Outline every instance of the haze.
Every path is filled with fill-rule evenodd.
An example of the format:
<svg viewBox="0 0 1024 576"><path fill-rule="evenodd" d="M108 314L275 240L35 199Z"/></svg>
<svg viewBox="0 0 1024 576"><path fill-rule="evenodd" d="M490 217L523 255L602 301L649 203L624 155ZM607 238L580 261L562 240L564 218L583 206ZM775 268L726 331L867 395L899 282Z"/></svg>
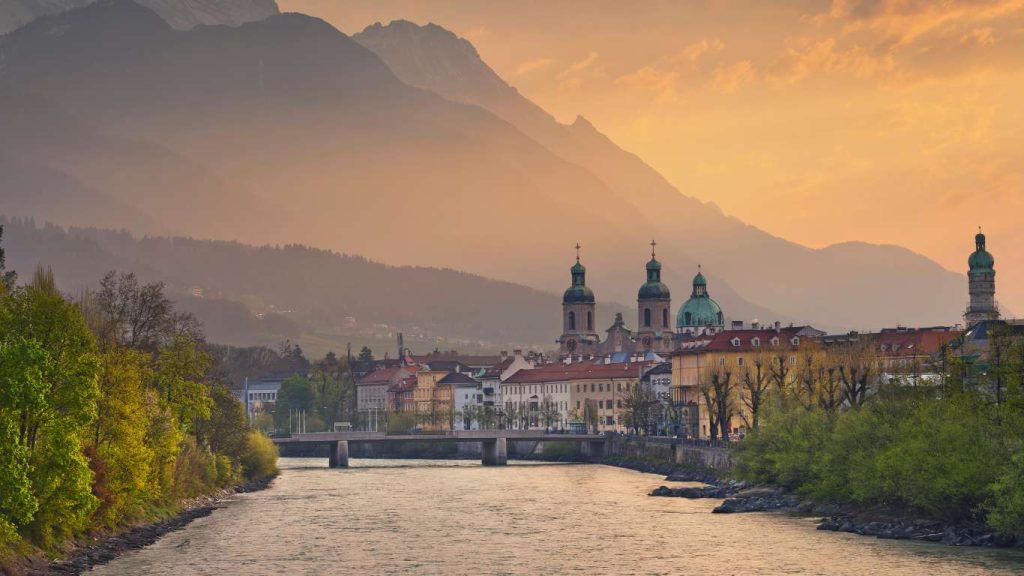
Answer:
<svg viewBox="0 0 1024 576"><path fill-rule="evenodd" d="M963 273L973 230L983 224L999 266L999 299L1009 311L1024 310L1024 257L1014 251L1024 240L1018 221L1024 210L1021 148L1024 45L1024 1L948 2L714 2L544 2L493 3L387 0L380 1L280 0L281 9L319 16L351 35L373 22L404 18L422 24L434 22L471 41L486 62L514 87L566 123L581 113L616 142L643 158L686 194L715 202L730 214L777 235L815 248L847 240L897 244L931 257L952 271Z"/></svg>

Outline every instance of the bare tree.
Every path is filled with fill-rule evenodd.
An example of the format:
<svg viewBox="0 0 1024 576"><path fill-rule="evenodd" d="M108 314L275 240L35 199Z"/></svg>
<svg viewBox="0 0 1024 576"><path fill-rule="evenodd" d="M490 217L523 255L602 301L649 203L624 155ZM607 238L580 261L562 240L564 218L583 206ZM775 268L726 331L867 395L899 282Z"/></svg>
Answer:
<svg viewBox="0 0 1024 576"><path fill-rule="evenodd" d="M740 375L741 391L741 398L748 411L740 413L747 427L753 429L757 428L759 424L759 416L763 407L770 384L768 372L765 365L765 359L759 355L754 358L753 363L748 363L744 366Z"/></svg>
<svg viewBox="0 0 1024 576"><path fill-rule="evenodd" d="M842 345L835 353L836 366L842 386L842 393L844 401L851 406L858 406L862 405L870 393L876 374L877 362L870 343L866 341L857 341Z"/></svg>
<svg viewBox="0 0 1024 576"><path fill-rule="evenodd" d="M198 322L191 314L175 312L173 303L164 293L164 285L160 283L140 284L134 273L119 273L110 270L101 281L99 292L94 295L96 315L92 319L94 329L99 336L102 344L113 343L132 348L153 352L162 346L179 338L197 341L202 338Z"/></svg>
<svg viewBox="0 0 1024 576"><path fill-rule="evenodd" d="M729 440L731 419L735 411L733 396L734 390L734 382L732 370L723 365L716 368L711 368L702 380L699 389L705 401L709 418L710 435L712 439L716 439L720 433L722 440Z"/></svg>

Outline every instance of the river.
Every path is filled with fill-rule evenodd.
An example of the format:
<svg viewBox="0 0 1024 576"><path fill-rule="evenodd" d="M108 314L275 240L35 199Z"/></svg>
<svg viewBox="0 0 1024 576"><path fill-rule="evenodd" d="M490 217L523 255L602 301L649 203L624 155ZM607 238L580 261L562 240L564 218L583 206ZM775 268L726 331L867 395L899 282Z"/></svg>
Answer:
<svg viewBox="0 0 1024 576"><path fill-rule="evenodd" d="M931 544L891 541L816 530L814 520L765 513L711 515L718 501L647 497L649 490L666 483L659 476L604 466L513 462L504 467L485 467L470 461L353 460L349 469L327 469L325 459L281 459L282 473L269 490L236 496L226 506L141 550L130 552L93 572L100 575L439 574L821 574L838 575L897 574L956 575L1024 573L1024 551L954 548Z"/></svg>

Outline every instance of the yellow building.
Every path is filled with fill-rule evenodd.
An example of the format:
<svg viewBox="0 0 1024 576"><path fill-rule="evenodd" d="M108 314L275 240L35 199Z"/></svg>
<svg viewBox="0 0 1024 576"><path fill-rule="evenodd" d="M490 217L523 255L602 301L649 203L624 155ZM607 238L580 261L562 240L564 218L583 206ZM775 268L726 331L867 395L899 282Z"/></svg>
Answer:
<svg viewBox="0 0 1024 576"><path fill-rule="evenodd" d="M412 392L414 405L418 423L426 430L452 430L454 419L454 386L439 384L449 373L448 371L432 370L422 370L416 373L416 385Z"/></svg>
<svg viewBox="0 0 1024 576"><path fill-rule="evenodd" d="M768 394L780 388L788 389L795 385L801 371L801 363L808 364L808 354L816 354L819 347L814 339L823 333L808 327L768 328L728 330L683 341L672 357L672 402L675 409L687 412L684 425L689 436L705 439L724 437L721 416L726 417L725 432L729 437L741 435L754 424L757 410ZM725 397L725 402L720 405L718 396Z"/></svg>

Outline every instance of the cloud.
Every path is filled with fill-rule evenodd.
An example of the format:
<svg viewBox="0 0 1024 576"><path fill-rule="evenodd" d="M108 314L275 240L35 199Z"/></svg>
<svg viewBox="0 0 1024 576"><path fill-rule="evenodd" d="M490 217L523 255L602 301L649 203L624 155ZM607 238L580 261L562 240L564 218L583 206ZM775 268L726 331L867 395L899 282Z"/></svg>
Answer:
<svg viewBox="0 0 1024 576"><path fill-rule="evenodd" d="M712 76L711 84L714 88L726 93L730 93L734 92L743 85L750 83L756 78L756 72L752 62L749 60L742 60L729 65L721 65L716 68Z"/></svg>
<svg viewBox="0 0 1024 576"><path fill-rule="evenodd" d="M844 30L848 33L866 29L880 32L896 43L903 45L912 43L922 36L940 28L994 20L1024 9L1024 0L947 0L942 2L931 0L834 0L828 15L832 18L845 22Z"/></svg>
<svg viewBox="0 0 1024 576"><path fill-rule="evenodd" d="M614 80L614 84L628 87L650 93L660 102L668 102L677 99L676 83L680 75L676 72L660 70L652 66L646 66L631 73L619 77Z"/></svg>
<svg viewBox="0 0 1024 576"><path fill-rule="evenodd" d="M860 46L854 46L846 50L837 49L837 41L833 37L820 40L802 39L789 39L783 53L773 65L771 76L773 80L785 83L795 83L816 75L839 73L846 73L858 77L868 77L892 71L896 65L892 53L877 55Z"/></svg>
<svg viewBox="0 0 1024 576"><path fill-rule="evenodd" d="M537 58L531 60L525 61L519 64L514 70L513 75L518 76L524 75L528 73L545 69L549 67L553 64L554 60L550 58Z"/></svg>
<svg viewBox="0 0 1024 576"><path fill-rule="evenodd" d="M981 46L990 46L998 42L992 27L985 27L983 28L976 28L961 36L960 40L960 44L966 44Z"/></svg>
<svg viewBox="0 0 1024 576"><path fill-rule="evenodd" d="M558 74L557 78L562 89L570 90L574 90L579 88L585 80L585 76L589 73L593 74L600 71L598 63L599 55L597 52L591 52L583 59L572 63Z"/></svg>
<svg viewBox="0 0 1024 576"><path fill-rule="evenodd" d="M687 63L691 66L696 66L697 61L706 55L713 54L722 51L725 47L725 43L718 38L714 38L708 39L706 38L687 46L671 59L675 62Z"/></svg>

